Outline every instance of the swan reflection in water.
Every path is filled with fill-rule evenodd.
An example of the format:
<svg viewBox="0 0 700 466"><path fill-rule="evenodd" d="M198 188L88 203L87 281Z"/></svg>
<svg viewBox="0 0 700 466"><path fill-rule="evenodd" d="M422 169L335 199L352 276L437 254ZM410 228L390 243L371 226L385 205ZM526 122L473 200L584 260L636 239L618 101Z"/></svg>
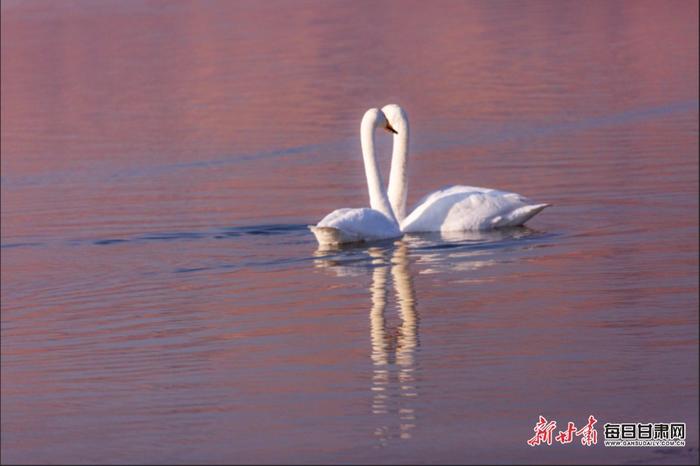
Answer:
<svg viewBox="0 0 700 466"><path fill-rule="evenodd" d="M418 319L413 285L408 266L408 249L406 243L397 243L391 258L391 272L401 323L393 332L388 329L386 318L388 268L384 265L386 261L385 252L378 248L372 248L368 251L377 267L373 270L371 293L370 329L371 334L373 370L372 387L372 412L376 415L385 415L390 414L391 409L389 396L398 396L399 437L403 439L411 439L411 431L415 426L415 410L410 400L417 395L414 372L414 352L418 345ZM382 425L374 431L382 444L393 435L388 425Z"/></svg>
<svg viewBox="0 0 700 466"><path fill-rule="evenodd" d="M371 412L381 420L373 432L381 446L386 445L391 438L411 439L411 430L415 427L416 414L411 402L418 395L415 384L415 351L419 344L418 335L418 317L412 277L409 271L409 249L406 242L396 241L373 247L361 246L317 249L315 266L333 270L338 276L345 277L365 273L368 260L372 273L370 292L371 305L369 315L372 364L373 368L371 388L372 398ZM386 313L390 278L395 292L400 323L396 326L389 325ZM330 259L327 254L332 252L343 252L342 260ZM364 267L357 267L356 262L361 262Z"/></svg>
<svg viewBox="0 0 700 466"><path fill-rule="evenodd" d="M416 382L417 365L416 358L419 345L419 318L413 280L417 274L441 271L469 271L499 263L492 257L495 249L502 251L512 247L518 250L530 249L533 245L519 240L536 235L540 232L524 227L485 232L437 233L404 236L402 240L381 243L374 246L363 244L351 246L325 246L316 251L315 266L331 270L340 277L364 275L369 264L372 274L370 293L371 306L369 314L371 345L371 357L373 368L371 389L372 397L371 411L380 421L374 432L381 446L396 438L404 440L410 439L417 422L416 400L419 395ZM389 295L390 278L393 285L400 323L396 325L389 325L386 311ZM411 272L411 266L422 269Z"/></svg>

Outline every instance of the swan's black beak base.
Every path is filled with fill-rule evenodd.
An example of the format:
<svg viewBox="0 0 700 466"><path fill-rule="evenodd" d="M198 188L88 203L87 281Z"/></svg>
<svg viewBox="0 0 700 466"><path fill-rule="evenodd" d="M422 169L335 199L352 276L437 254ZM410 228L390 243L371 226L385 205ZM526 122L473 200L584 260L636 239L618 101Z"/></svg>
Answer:
<svg viewBox="0 0 700 466"><path fill-rule="evenodd" d="M385 127L385 130L388 132L395 133L393 134L398 134L398 133L388 122Z"/></svg>

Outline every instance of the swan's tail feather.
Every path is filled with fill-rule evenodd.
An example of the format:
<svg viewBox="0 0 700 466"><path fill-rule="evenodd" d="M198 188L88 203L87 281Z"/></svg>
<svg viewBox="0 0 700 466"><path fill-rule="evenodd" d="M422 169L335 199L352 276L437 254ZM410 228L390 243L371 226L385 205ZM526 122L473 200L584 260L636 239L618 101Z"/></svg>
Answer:
<svg viewBox="0 0 700 466"><path fill-rule="evenodd" d="M543 203L544 204L529 205L521 207L515 210L508 215L508 226L520 226L522 225L540 212L546 208L551 206L551 204Z"/></svg>
<svg viewBox="0 0 700 466"><path fill-rule="evenodd" d="M320 245L330 245L348 243L362 240L355 235L353 235L334 227L322 227L310 225L307 227L312 231Z"/></svg>

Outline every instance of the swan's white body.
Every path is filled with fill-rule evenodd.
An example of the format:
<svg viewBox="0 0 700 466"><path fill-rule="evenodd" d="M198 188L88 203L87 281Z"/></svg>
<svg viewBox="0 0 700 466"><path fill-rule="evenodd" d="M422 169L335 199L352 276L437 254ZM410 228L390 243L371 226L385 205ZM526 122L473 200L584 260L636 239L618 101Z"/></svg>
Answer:
<svg viewBox="0 0 700 466"><path fill-rule="evenodd" d="M420 201L410 214L406 215L408 147L409 133L408 119L404 111L398 105L390 104L381 109L395 131L391 170L388 191L388 196L402 233L417 232L485 230L503 227L520 226L550 204L537 204L518 194L493 189L465 186L454 186L442 189L429 194Z"/></svg>
<svg viewBox="0 0 700 466"><path fill-rule="evenodd" d="M315 226L309 226L320 245L338 244L363 241L369 241L393 238L401 236L401 232L385 190L375 156L374 135L377 127L389 125L383 113L377 109L370 109L364 115L361 125L361 141L364 165L370 200L370 208L344 208L335 210L326 216Z"/></svg>
<svg viewBox="0 0 700 466"><path fill-rule="evenodd" d="M439 231L446 232L455 231L484 230L521 225L545 208L548 204L534 204L518 194L493 189L465 186L453 186L433 192L422 199L415 208L401 223L401 230L405 233Z"/></svg>
<svg viewBox="0 0 700 466"><path fill-rule="evenodd" d="M325 217L315 226L309 227L316 237L319 244L338 244L386 239L401 236L401 232L395 220L391 220L384 214L376 210L368 208L341 208L332 212Z"/></svg>

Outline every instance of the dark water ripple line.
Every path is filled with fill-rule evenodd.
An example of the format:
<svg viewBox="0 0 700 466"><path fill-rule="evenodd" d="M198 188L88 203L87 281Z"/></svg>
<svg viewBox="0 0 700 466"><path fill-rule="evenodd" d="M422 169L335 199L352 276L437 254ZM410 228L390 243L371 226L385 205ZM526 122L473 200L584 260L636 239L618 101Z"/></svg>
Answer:
<svg viewBox="0 0 700 466"><path fill-rule="evenodd" d="M0 248L5 249L17 248L32 247L40 246L44 245L44 243L36 242L18 242L16 243L8 243L0 244Z"/></svg>
<svg viewBox="0 0 700 466"><path fill-rule="evenodd" d="M264 236L300 234L307 231L307 224L264 224L258 225L231 227L226 227L212 230L194 231L157 232L145 233L128 237L119 238L81 239L72 239L55 241L55 243L79 246L88 244L99 246L105 246L128 243L139 243L147 241L170 241L185 240L234 238L245 236ZM10 242L0 244L0 248L4 249L47 246L51 242L28 242Z"/></svg>
<svg viewBox="0 0 700 466"><path fill-rule="evenodd" d="M127 241L129 240L123 239L103 239L105 240L100 240L94 241L95 246L96 245L105 245L128 242Z"/></svg>
<svg viewBox="0 0 700 466"><path fill-rule="evenodd" d="M233 227L227 227L215 230L190 232L186 231L178 232L167 232L151 233L138 235L128 238L108 238L96 240L89 240L92 244L101 246L115 244L133 242L186 240L235 238L245 236L266 236L292 234L308 230L305 224L265 224L259 225Z"/></svg>

